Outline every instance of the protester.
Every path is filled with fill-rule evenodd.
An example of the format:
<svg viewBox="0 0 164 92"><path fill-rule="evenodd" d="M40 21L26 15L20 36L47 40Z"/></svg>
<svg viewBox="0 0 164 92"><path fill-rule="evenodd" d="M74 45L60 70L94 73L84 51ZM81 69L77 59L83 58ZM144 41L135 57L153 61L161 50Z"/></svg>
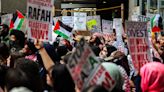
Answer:
<svg viewBox="0 0 164 92"><path fill-rule="evenodd" d="M35 47L34 42L33 42L30 40L29 40L25 43L24 48L21 48L23 49L18 52L21 53L26 57L24 58L32 60L36 62L37 60L37 53L36 55L37 49Z"/></svg>
<svg viewBox="0 0 164 92"><path fill-rule="evenodd" d="M142 92L164 92L164 65L158 62L153 62L149 63L143 66L140 71L141 79L141 84Z"/></svg>
<svg viewBox="0 0 164 92"><path fill-rule="evenodd" d="M17 52L23 48L25 43L25 35L22 31L18 30L13 30L10 32L10 36L9 45L8 43L10 50L11 53L16 52Z"/></svg>
<svg viewBox="0 0 164 92"><path fill-rule="evenodd" d="M5 85L5 76L8 70L8 67L3 65L0 65L0 92L3 92Z"/></svg>
<svg viewBox="0 0 164 92"><path fill-rule="evenodd" d="M37 49L40 49L39 52L42 58L44 66L48 73L48 77L52 80L49 80L52 82L49 82L50 84L56 92L75 92L75 85L71 76L65 65L62 65L58 64L60 65L53 63L56 62L52 60L48 55L48 54L43 46L43 43L39 41L35 41L35 45Z"/></svg>
<svg viewBox="0 0 164 92"><path fill-rule="evenodd" d="M9 39L9 29L8 25L4 24L3 24L1 25L0 25L2 28L0 32L0 42L2 42L6 43Z"/></svg>
<svg viewBox="0 0 164 92"><path fill-rule="evenodd" d="M164 61L164 34L159 32L151 32L155 34L148 38L152 40L152 44L147 44L149 43L146 38L148 33L146 33L146 25L144 30L141 31L142 27L136 28L140 26L135 26L134 30L138 30L143 32L133 32L129 34L124 33L120 34L120 40L116 35L118 31L123 30L120 26L119 30L117 28L113 29L113 33L96 32L90 31L90 36L84 36L85 39L79 40L84 37L78 35L78 31L75 35L74 30L70 30L72 35L66 39L60 35L56 36L56 40L53 42L49 42L49 39L45 41L40 39L33 39L27 34L20 30L9 28L7 25L3 24L0 27L3 27L0 31L0 92L135 92L154 92L164 92L163 84L164 82L164 65L160 62ZM148 45L153 48L150 54L152 54L146 57L147 54L142 54L149 52ZM132 33L139 40L133 39L129 39ZM136 44L137 48L132 49L134 44ZM28 35L27 39L24 35ZM142 40L140 36L144 36ZM138 54L141 56L134 56ZM129 28L134 25L132 25L127 28ZM134 29L132 28L126 31ZM130 48L128 50L128 44ZM150 56L150 60L148 62L149 57ZM112 24L115 26L117 24ZM141 49L137 47L141 47Z"/></svg>
<svg viewBox="0 0 164 92"><path fill-rule="evenodd" d="M28 80L31 84L30 83L31 87L31 91L32 90L35 92L42 92L43 88L42 87L42 83L40 77L39 71L39 67L37 63L27 59L23 58L20 58L16 60L15 61L14 67L17 69L19 69L24 72L29 79Z"/></svg>
<svg viewBox="0 0 164 92"><path fill-rule="evenodd" d="M30 80L29 82L29 78L25 75L27 74L22 71L23 70L16 69L12 69L8 70L8 71L6 75L5 82L5 92L8 92L14 88L19 87L25 87L31 90L34 92L38 92L33 90L32 90L32 86Z"/></svg>
<svg viewBox="0 0 164 92"><path fill-rule="evenodd" d="M164 34L162 34L159 39L160 47L159 45L158 51L160 55L164 62Z"/></svg>
<svg viewBox="0 0 164 92"><path fill-rule="evenodd" d="M110 56L112 52L116 51L117 50L114 46L110 45L108 45L106 44L103 48L99 55L101 59L102 58L105 58Z"/></svg>
<svg viewBox="0 0 164 92"><path fill-rule="evenodd" d="M4 43L0 43L0 65L4 65L3 64L7 65L7 59L9 56L9 50L6 44Z"/></svg>
<svg viewBox="0 0 164 92"><path fill-rule="evenodd" d="M124 80L122 74L120 72L119 67L115 64L107 62L103 62L105 63L101 63L101 65L95 70L96 72L94 74L90 75L90 79L91 77L90 81L87 81L89 82L85 84L87 84L90 86L97 85L101 85L107 89L108 91L109 92L123 92L122 85L123 87ZM99 72L100 71L102 72ZM98 76L100 77L97 77Z"/></svg>

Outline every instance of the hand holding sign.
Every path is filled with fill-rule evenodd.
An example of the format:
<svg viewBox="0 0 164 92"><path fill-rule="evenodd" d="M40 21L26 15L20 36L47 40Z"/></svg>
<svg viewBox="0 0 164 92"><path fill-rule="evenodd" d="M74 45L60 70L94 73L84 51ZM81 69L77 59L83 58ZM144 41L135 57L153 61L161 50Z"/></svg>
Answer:
<svg viewBox="0 0 164 92"><path fill-rule="evenodd" d="M34 42L35 47L39 50L43 48L43 42L41 40L37 39L35 39Z"/></svg>

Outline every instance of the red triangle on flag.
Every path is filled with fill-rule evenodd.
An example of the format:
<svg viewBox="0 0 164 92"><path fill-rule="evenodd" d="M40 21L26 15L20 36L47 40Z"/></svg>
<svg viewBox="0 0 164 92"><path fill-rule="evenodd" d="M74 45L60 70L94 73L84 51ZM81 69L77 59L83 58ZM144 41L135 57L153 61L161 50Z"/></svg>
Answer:
<svg viewBox="0 0 164 92"><path fill-rule="evenodd" d="M10 29L14 28L14 24L12 20L11 19L10 25Z"/></svg>
<svg viewBox="0 0 164 92"><path fill-rule="evenodd" d="M24 18L23 14L19 11L17 9L16 11L19 18Z"/></svg>
<svg viewBox="0 0 164 92"><path fill-rule="evenodd" d="M152 29L152 32L160 32L160 28L156 26L155 25Z"/></svg>
<svg viewBox="0 0 164 92"><path fill-rule="evenodd" d="M57 21L55 26L54 29L55 30L59 30L60 28L59 22Z"/></svg>

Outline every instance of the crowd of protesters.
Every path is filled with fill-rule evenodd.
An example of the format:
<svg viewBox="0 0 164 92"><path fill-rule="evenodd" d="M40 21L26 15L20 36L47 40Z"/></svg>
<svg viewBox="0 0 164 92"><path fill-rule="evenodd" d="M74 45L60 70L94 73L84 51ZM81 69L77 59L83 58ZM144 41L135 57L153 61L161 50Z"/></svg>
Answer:
<svg viewBox="0 0 164 92"><path fill-rule="evenodd" d="M160 33L159 39L152 39L153 44L162 59L161 60L154 56L152 61L142 67L140 71L136 71L133 65L128 49L126 36L123 36L123 40L125 44L125 48L127 49L127 53L124 53L118 50L118 48L114 45L116 41L116 37L115 33L108 39L106 39L101 36L95 34L90 37L87 41L89 45L95 54L96 58L101 61L101 65L105 65L108 69L107 70L111 76L114 76L114 80L116 83L109 88L102 85L102 83L95 84L79 90L72 77L67 67L66 66L69 61L68 60L72 53L78 43L79 39L73 37L74 43L71 42L65 39L61 39L57 40L52 44L48 42L45 43L39 40L27 39L22 31L18 30L13 30L9 31L9 27L3 23L3 27L0 32L0 88L0 92L164 92L164 66L162 61L164 61L164 34Z"/></svg>

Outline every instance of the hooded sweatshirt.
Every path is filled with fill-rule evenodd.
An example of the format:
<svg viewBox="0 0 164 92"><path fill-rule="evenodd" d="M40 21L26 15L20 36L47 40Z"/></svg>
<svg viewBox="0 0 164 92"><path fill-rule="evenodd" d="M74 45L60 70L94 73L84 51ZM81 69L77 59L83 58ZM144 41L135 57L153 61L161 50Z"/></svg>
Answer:
<svg viewBox="0 0 164 92"><path fill-rule="evenodd" d="M143 66L140 71L141 79L141 84L142 92L164 92L164 65L160 63L156 62L152 62L150 63L149 63Z"/></svg>

